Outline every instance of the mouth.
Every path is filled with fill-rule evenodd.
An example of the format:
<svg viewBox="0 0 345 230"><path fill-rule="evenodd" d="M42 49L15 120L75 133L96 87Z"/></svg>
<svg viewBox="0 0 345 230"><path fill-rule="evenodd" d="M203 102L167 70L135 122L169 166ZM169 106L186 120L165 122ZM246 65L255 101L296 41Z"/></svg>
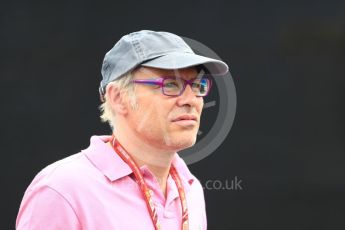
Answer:
<svg viewBox="0 0 345 230"><path fill-rule="evenodd" d="M179 116L171 121L176 122L174 121L188 120L197 121L197 117L194 115L186 115L188 114Z"/></svg>
<svg viewBox="0 0 345 230"><path fill-rule="evenodd" d="M184 115L178 116L178 117L173 119L172 122L178 125L183 126L194 126L196 125L198 120L196 116L194 115L190 115L186 114Z"/></svg>

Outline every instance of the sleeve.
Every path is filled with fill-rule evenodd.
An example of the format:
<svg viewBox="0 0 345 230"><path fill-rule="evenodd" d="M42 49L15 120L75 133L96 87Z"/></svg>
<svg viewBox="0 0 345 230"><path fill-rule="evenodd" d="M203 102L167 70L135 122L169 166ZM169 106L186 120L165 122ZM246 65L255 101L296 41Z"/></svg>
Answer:
<svg viewBox="0 0 345 230"><path fill-rule="evenodd" d="M81 227L77 216L74 210L70 204L59 192L48 186L45 186L38 189L28 190L25 194L20 207L16 222L16 230L39 230L47 229L56 230L61 229L77 230L81 229Z"/></svg>

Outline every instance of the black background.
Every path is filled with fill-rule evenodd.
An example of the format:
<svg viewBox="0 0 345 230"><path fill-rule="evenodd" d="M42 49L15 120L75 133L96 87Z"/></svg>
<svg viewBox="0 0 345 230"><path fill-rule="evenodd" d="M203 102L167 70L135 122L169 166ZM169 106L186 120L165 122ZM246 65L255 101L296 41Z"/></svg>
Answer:
<svg viewBox="0 0 345 230"><path fill-rule="evenodd" d="M209 229L345 229L345 148L344 144L345 22L345 1L337 1L199 1L81 1L71 0L67 1L0 1L0 15L1 139L1 229L13 229L20 202L24 192L36 173L46 165L87 147L91 135L109 133L109 128L99 120L98 84L101 78L100 69L104 55L123 34L143 29L169 31L201 42L216 52L230 67L236 87L238 100L236 118L228 137L215 152L204 160L190 166L192 172L204 183L209 180L231 181L235 176L241 179L243 190L205 190Z"/></svg>

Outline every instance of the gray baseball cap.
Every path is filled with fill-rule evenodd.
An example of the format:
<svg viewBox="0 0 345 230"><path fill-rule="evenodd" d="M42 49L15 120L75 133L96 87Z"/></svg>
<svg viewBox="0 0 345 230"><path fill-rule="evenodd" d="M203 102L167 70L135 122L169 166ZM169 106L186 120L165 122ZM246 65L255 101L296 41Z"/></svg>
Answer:
<svg viewBox="0 0 345 230"><path fill-rule="evenodd" d="M222 61L207 57L195 54L193 51L182 38L174 34L167 32L158 32L147 30L141 30L143 31L134 32L124 36L119 40L109 52L107 52L104 58L101 73L103 78L100 84L99 92L102 100L106 86L109 82L114 81L135 68L140 65L143 66L164 69L180 69L199 65L203 65L212 75L225 75L228 71L228 65Z"/></svg>

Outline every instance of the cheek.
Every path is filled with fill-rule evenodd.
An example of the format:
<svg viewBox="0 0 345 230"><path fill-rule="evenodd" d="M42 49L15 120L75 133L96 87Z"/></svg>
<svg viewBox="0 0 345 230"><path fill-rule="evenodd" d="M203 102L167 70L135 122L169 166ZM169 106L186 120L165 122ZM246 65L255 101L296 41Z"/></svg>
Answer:
<svg viewBox="0 0 345 230"><path fill-rule="evenodd" d="M152 103L150 106L153 106L154 109L152 109L151 114L152 126L159 127L163 128L162 127L166 126L167 122L168 122L169 114L171 110L171 107L170 107L168 102L159 102L157 99L157 101Z"/></svg>
<svg viewBox="0 0 345 230"><path fill-rule="evenodd" d="M144 101L142 98L137 100L137 108L133 113L135 114L132 119L133 119L137 126L143 128L144 126L146 130L151 132L158 130L164 129L164 126L166 126L168 120L169 110L169 103L161 101L162 100L154 99L155 98L149 99L145 98Z"/></svg>
<svg viewBox="0 0 345 230"><path fill-rule="evenodd" d="M203 109L204 103L204 101L202 97L197 99L199 100L198 101L195 107L196 108L196 112L200 115L201 115Z"/></svg>

